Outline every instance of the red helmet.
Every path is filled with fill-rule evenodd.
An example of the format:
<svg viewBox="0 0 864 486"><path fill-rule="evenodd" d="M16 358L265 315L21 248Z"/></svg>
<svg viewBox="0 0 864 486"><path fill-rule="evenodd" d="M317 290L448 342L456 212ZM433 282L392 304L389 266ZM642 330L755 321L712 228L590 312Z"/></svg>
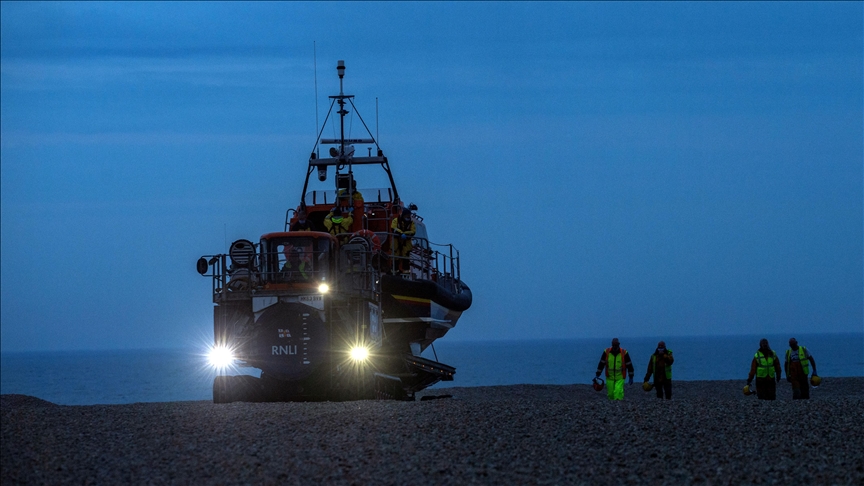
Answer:
<svg viewBox="0 0 864 486"><path fill-rule="evenodd" d="M603 390L605 383L603 379L599 377L595 377L592 381L594 390L599 392Z"/></svg>

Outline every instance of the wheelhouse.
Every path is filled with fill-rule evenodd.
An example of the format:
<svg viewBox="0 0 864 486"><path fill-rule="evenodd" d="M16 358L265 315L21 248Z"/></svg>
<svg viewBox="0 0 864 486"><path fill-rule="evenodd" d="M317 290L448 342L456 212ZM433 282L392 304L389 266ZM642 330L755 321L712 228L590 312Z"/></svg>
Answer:
<svg viewBox="0 0 864 486"><path fill-rule="evenodd" d="M272 288L276 285L293 284L307 284L316 286L321 283L331 281L335 270L333 262L333 254L336 248L336 239L327 233L307 231L297 232L276 232L263 235L260 240L260 278L267 288Z"/></svg>

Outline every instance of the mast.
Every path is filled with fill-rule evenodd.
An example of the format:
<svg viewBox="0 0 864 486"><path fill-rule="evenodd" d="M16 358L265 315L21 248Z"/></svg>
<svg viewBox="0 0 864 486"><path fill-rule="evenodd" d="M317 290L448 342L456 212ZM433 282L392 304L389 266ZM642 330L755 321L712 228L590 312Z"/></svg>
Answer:
<svg viewBox="0 0 864 486"><path fill-rule="evenodd" d="M343 81L345 70L344 60L339 60L337 63L337 72L340 84L340 92L337 100L340 109L336 112L340 115L340 156L344 157L345 149L344 124L344 116L348 113L344 108L345 103L344 98Z"/></svg>
<svg viewBox="0 0 864 486"><path fill-rule="evenodd" d="M345 108L345 97L343 87L343 80L345 72L345 64L344 60L337 60L337 72L340 84L340 91L338 100L339 108L340 108L337 113L340 115L340 161L345 161L345 146L346 144L344 130L344 117L349 113ZM353 199L353 189L349 181L353 181L352 156L348 161L349 186L347 189L349 201Z"/></svg>
<svg viewBox="0 0 864 486"><path fill-rule="evenodd" d="M345 95L343 85L344 81L345 67L345 61L340 59L337 63L337 72L340 84L340 91L338 95L328 97L332 100L330 109L318 134L318 138L310 156L303 188L300 196L301 204L305 204L305 197L309 182L309 178L317 169L319 182L326 180L327 167L334 166L338 175L340 167L344 166L347 160L349 180L353 182L353 164L365 165L372 164L380 165L386 173L390 182L394 201L399 197L387 158L384 154L353 102L354 95ZM344 118L349 112L345 106L350 103L370 138L345 139ZM326 139L321 137L334 106L337 102L339 106L337 112L340 117L340 133L338 139ZM347 153L346 147L354 143L374 145L377 150L376 156L354 157L353 153ZM320 143L336 145L340 148L331 147L329 152L330 158L319 158L316 153ZM354 189L349 181L348 194L350 198L353 198ZM377 98L376 100L376 126L377 124ZM337 179L337 192L338 190L338 176Z"/></svg>

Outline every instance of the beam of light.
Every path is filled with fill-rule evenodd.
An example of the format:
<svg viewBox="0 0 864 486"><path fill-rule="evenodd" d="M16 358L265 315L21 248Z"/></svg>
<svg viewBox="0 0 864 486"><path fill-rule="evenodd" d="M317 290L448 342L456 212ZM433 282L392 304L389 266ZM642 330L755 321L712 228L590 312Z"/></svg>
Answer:
<svg viewBox="0 0 864 486"><path fill-rule="evenodd" d="M350 349L350 355L353 360L358 362L362 362L367 360L369 356L369 351L367 347L361 346L356 346Z"/></svg>
<svg viewBox="0 0 864 486"><path fill-rule="evenodd" d="M210 365L217 369L224 369L230 367L234 364L234 358L232 350L226 346L213 346L208 353L208 361Z"/></svg>
<svg viewBox="0 0 864 486"><path fill-rule="evenodd" d="M321 283L318 287L318 291L323 294L326 294L329 290L329 285L325 283Z"/></svg>

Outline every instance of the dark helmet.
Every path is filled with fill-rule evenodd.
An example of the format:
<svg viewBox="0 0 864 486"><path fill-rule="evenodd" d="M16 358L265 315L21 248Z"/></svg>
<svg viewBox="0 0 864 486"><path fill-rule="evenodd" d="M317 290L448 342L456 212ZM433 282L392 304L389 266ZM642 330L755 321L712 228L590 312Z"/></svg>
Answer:
<svg viewBox="0 0 864 486"><path fill-rule="evenodd" d="M333 216L337 217L342 216L342 212L340 208L338 207L337 207L332 211Z"/></svg>
<svg viewBox="0 0 864 486"><path fill-rule="evenodd" d="M595 377L592 381L592 386L595 391L602 391L605 383L603 379L599 377Z"/></svg>
<svg viewBox="0 0 864 486"><path fill-rule="evenodd" d="M411 210L407 208L405 208L402 210L401 217L404 219L410 219L413 214Z"/></svg>

